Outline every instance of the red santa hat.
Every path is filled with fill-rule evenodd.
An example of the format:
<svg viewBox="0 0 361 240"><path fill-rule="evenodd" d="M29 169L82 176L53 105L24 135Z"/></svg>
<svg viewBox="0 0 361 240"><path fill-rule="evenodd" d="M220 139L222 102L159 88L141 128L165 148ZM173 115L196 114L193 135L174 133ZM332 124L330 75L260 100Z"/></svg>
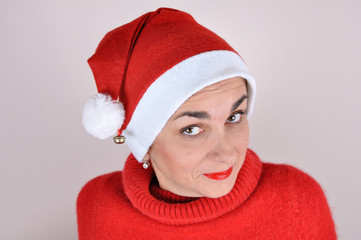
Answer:
<svg viewBox="0 0 361 240"><path fill-rule="evenodd" d="M155 139L174 112L191 96L198 91L211 84L233 77L239 76L246 79L248 87L248 118L252 113L256 89L254 78L250 75L244 62L237 52L224 40L214 33L197 23L190 14L173 9L161 8L155 11L147 13L129 23L119 27L107 33L88 62L93 72L98 90L98 94L88 100L83 110L83 124L87 132L98 138L103 139L119 134L125 137L125 141L137 160L141 162Z"/></svg>

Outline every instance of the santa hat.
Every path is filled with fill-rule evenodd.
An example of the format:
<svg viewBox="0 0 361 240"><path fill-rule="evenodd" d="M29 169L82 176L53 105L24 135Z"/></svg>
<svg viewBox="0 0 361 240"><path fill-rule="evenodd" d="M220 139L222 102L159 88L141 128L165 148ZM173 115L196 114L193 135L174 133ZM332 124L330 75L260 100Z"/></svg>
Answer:
<svg viewBox="0 0 361 240"><path fill-rule="evenodd" d="M95 53L88 61L94 75L97 87L99 93L87 101L83 113L83 124L87 132L101 139L120 134L125 137L125 141L136 159L141 162L146 154L149 148L168 120L181 105L196 92L211 84L236 76L246 79L248 87L248 118L252 112L256 90L254 78L250 75L244 62L237 52L224 40L214 33L197 23L190 14L173 9L161 8L155 11L145 14L131 22L115 29L106 34L97 48Z"/></svg>

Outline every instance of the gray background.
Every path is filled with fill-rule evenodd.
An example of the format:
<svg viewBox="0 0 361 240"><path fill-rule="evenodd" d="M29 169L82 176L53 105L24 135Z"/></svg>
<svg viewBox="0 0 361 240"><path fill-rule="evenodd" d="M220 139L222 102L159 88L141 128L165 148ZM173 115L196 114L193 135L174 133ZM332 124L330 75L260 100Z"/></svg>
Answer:
<svg viewBox="0 0 361 240"><path fill-rule="evenodd" d="M87 181L98 175L122 169L129 151L126 147L113 144L112 140L100 141L85 133L81 124L81 112L85 101L96 92L93 76L86 62L105 33L161 6L177 8L191 13L197 21L225 38L242 56L257 81L258 91L254 115L251 119L251 146L264 161L291 164L310 174L322 185L329 202L340 239L361 239L361 195L360 191L361 121L361 76L360 60L361 54L360 1L345 0L261 1L233 1L187 0L159 1L140 0L130 1L93 1L89 0L35 1L0 1L1 102L0 169L0 239L14 240L31 239L50 239L54 240L77 239L76 213L75 204L78 192Z"/></svg>

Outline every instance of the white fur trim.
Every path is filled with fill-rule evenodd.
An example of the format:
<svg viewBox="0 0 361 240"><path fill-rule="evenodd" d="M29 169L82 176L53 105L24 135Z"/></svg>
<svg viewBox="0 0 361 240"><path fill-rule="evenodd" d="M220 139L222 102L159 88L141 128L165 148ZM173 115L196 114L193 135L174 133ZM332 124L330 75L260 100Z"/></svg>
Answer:
<svg viewBox="0 0 361 240"><path fill-rule="evenodd" d="M107 138L116 134L118 129L123 125L125 113L123 104L119 102L112 100L110 96L104 94L98 93L98 94L90 98L86 103L83 110L83 125L86 131L90 134L98 138L103 139Z"/></svg>
<svg viewBox="0 0 361 240"><path fill-rule="evenodd" d="M160 76L147 90L139 102L126 129L122 133L126 138L126 142L136 159L141 162L147 151L168 120L181 105L191 96L198 91L211 84L233 77L239 76L247 80L248 86L248 118L252 113L256 90L255 80L249 73L247 68L240 56L231 51L219 50L202 53L184 60Z"/></svg>

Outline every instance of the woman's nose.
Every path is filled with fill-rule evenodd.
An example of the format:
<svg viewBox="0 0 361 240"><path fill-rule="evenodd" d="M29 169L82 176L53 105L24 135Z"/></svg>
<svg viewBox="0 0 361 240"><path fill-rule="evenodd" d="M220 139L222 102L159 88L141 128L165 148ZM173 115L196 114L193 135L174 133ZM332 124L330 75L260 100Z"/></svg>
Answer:
<svg viewBox="0 0 361 240"><path fill-rule="evenodd" d="M236 150L233 145L232 141L229 136L228 136L223 132L221 132L216 135L212 137L211 141L213 141L213 143L209 144L209 150L208 155L207 157L213 160L223 162L228 164L234 161L235 161L237 153Z"/></svg>

